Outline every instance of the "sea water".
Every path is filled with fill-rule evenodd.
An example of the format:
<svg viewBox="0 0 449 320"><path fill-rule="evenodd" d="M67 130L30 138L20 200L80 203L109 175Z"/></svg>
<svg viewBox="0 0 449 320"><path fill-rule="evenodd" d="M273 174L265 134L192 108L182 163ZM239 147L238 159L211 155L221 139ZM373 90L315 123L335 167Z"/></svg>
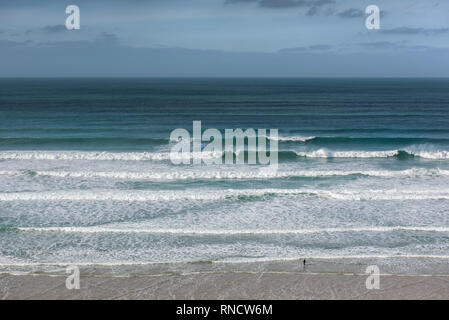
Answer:
<svg viewBox="0 0 449 320"><path fill-rule="evenodd" d="M426 257L444 259L449 258L449 80L435 79L42 79L0 79L0 267L78 264L103 265L201 261L258 261L304 258L399 257ZM203 129L252 128L271 128L279 130L279 166L276 174L263 172L258 165L214 165L172 164L169 154L174 143L169 134L176 128L192 129L192 121L201 121Z"/></svg>

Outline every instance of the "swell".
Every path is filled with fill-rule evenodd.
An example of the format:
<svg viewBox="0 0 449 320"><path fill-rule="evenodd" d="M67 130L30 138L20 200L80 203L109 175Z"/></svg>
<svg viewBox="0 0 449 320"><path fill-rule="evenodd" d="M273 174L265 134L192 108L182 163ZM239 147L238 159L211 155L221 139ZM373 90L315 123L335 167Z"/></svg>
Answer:
<svg viewBox="0 0 449 320"><path fill-rule="evenodd" d="M0 146L7 147L26 146L30 146L34 147L39 146L61 146L80 145L87 146L91 145L98 146L106 145L110 146L119 145L152 145L167 144L170 139L162 138L142 138L120 137L78 137L56 138L12 138L0 138Z"/></svg>
<svg viewBox="0 0 449 320"><path fill-rule="evenodd" d="M70 149L76 147L82 148L103 147L110 147L148 146L167 145L178 141L167 138L155 137L151 138L143 137L64 137L60 138L46 137L35 138L21 137L8 137L0 138L0 147L12 149L15 148L39 148L48 147L55 148L60 147ZM377 146L398 145L429 144L443 144L448 145L449 139L443 138L400 137L361 137L317 136L281 136L276 138L264 137L268 140L276 140L282 143L298 143L301 145L308 145L333 148L331 146L351 145L358 146L373 145ZM221 142L224 143L224 137ZM201 142L205 144L208 142Z"/></svg>
<svg viewBox="0 0 449 320"><path fill-rule="evenodd" d="M17 201L134 201L138 202L155 201L198 200L214 201L221 200L245 201L259 199L266 196L293 196L318 197L343 201L396 200L449 200L449 190L398 190L394 189L390 190L352 190L346 189L338 191L334 191L317 189L307 189L243 189L207 190L202 189L186 191L146 191L138 190L134 191L122 190L96 190L62 191L34 192L22 192L0 193L0 201L4 202Z"/></svg>

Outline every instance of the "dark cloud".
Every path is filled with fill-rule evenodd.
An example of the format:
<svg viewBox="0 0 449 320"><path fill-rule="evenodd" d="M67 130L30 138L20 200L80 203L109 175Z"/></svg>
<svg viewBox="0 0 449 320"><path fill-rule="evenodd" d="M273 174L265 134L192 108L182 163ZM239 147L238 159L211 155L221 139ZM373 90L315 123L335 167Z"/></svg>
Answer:
<svg viewBox="0 0 449 320"><path fill-rule="evenodd" d="M404 41L397 43L386 41L379 41L377 42L373 42L359 43L358 46L362 47L371 51L377 50L383 52L396 52L399 54L406 52L440 52L448 49L443 48L435 47L424 45L411 45Z"/></svg>
<svg viewBox="0 0 449 320"><path fill-rule="evenodd" d="M29 40L21 42L14 41L8 40L0 40L0 48L17 48L24 47L28 46L32 44L32 41Z"/></svg>
<svg viewBox="0 0 449 320"><path fill-rule="evenodd" d="M226 0L225 3L244 3L257 2L261 7L272 8L279 8L300 7L305 7L309 8L318 7L334 3L334 0Z"/></svg>
<svg viewBox="0 0 449 320"><path fill-rule="evenodd" d="M312 50L329 50L333 47L331 45L319 44L317 45L313 45L309 47Z"/></svg>
<svg viewBox="0 0 449 320"><path fill-rule="evenodd" d="M50 34L61 33L67 30L65 26L61 24L62 25L48 25L40 28L30 29L29 29L25 31L24 32L25 35L29 35L36 32L42 32Z"/></svg>
<svg viewBox="0 0 449 320"><path fill-rule="evenodd" d="M119 39L117 35L115 34L103 32L98 37L97 36L96 43L103 45L110 46L114 46L119 45Z"/></svg>
<svg viewBox="0 0 449 320"><path fill-rule="evenodd" d="M71 1L51 0L42 0L38 1L34 0L22 0L18 1L4 0L0 0L0 7L5 8L13 8L11 7L20 8L25 8L53 6L67 6L73 3ZM93 3L100 5L118 5L122 4L127 5L146 5L149 3L161 3L170 0L129 0L125 1L121 0L94 0L96 1L88 0L75 0L73 4L80 6L89 5Z"/></svg>
<svg viewBox="0 0 449 320"><path fill-rule="evenodd" d="M397 47L397 44L387 41L378 41L376 42L369 42L361 43L357 44L359 45L366 48L377 49L387 49Z"/></svg>
<svg viewBox="0 0 449 320"><path fill-rule="evenodd" d="M76 49L91 48L112 48L116 47L116 48L120 46L120 42L118 36L114 34L110 33L103 32L98 35L93 41L86 40L68 41L49 41L36 43L35 47L64 48Z"/></svg>
<svg viewBox="0 0 449 320"><path fill-rule="evenodd" d="M326 51L332 49L332 47L331 45L321 44L317 44L319 45L314 45L307 47L300 47L284 48L277 51L280 53L292 53L305 52L310 51L308 52L317 51Z"/></svg>
<svg viewBox="0 0 449 320"><path fill-rule="evenodd" d="M318 15L319 11L318 7L316 6L314 6L310 8L309 9L306 13L306 16L314 16Z"/></svg>
<svg viewBox="0 0 449 320"><path fill-rule="evenodd" d="M363 11L360 9L352 8L350 8L348 9L338 13L337 15L341 18L360 18L365 16L364 11Z"/></svg>
<svg viewBox="0 0 449 320"><path fill-rule="evenodd" d="M280 53L288 53L303 52L309 49L306 47L294 47L292 48L284 48L277 51Z"/></svg>
<svg viewBox="0 0 449 320"><path fill-rule="evenodd" d="M449 28L439 28L433 29L419 28L401 27L397 27L399 28L387 29L383 29L382 28L381 33L386 34L391 34L398 35L396 34L407 35L415 35L419 34L426 35L436 35L440 34L447 33L449 32Z"/></svg>
<svg viewBox="0 0 449 320"><path fill-rule="evenodd" d="M61 77L115 77L119 76L128 77L142 76L159 77L269 77L283 77L372 76L383 77L408 76L445 77L449 76L449 70L440 66L449 65L449 49L409 50L405 49L388 52L371 50L346 54L323 51L318 54L309 48L295 54L244 52L240 53L208 50L195 50L179 48L136 48L120 45L112 47L105 47L98 41L56 42L44 44L30 44L11 41L0 41L0 69L4 77L12 76ZM102 38L111 38L104 34Z"/></svg>
<svg viewBox="0 0 449 320"><path fill-rule="evenodd" d="M314 7L321 6L327 4L332 3L332 1L318 0L314 1L302 0L262 0L259 2L261 7L267 7L276 8L297 7Z"/></svg>
<svg viewBox="0 0 449 320"><path fill-rule="evenodd" d="M65 26L61 24L62 25L48 25L42 28L43 31L47 33L58 33L62 32L67 31L67 28Z"/></svg>
<svg viewBox="0 0 449 320"><path fill-rule="evenodd" d="M228 4L235 3L247 3L256 2L259 0L226 0L225 3L230 3Z"/></svg>

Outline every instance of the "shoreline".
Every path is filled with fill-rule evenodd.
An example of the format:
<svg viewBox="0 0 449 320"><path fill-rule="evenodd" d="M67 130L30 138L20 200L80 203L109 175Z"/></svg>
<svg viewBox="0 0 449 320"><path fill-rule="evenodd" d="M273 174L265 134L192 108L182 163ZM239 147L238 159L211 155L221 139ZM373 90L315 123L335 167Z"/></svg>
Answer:
<svg viewBox="0 0 449 320"><path fill-rule="evenodd" d="M186 263L150 265L100 266L80 267L80 290L67 290L65 283L68 276L63 269L58 269L18 274L11 271L0 272L0 299L170 299L196 299L200 300L245 299L283 299L287 300L302 299L449 299L449 264L447 260L440 261L433 259L395 259L340 259L330 260L308 259L305 268L301 269L300 260L290 262L286 261L239 263ZM380 289L366 289L366 281L369 275L365 272L368 265L378 265L380 270Z"/></svg>

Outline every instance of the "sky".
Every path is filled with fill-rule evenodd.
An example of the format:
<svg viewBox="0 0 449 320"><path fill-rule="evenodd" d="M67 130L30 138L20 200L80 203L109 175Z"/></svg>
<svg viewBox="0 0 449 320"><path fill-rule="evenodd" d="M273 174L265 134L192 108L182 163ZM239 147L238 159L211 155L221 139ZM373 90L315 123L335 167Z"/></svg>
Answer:
<svg viewBox="0 0 449 320"><path fill-rule="evenodd" d="M19 76L52 76L75 77L84 76L229 77L347 77L449 77L449 0L209 0L18 0L0 0L0 77ZM76 5L80 8L81 26L80 30L66 30L65 25L66 15L65 8L69 5ZM367 5L376 5L381 9L380 30L368 30L365 26Z"/></svg>

